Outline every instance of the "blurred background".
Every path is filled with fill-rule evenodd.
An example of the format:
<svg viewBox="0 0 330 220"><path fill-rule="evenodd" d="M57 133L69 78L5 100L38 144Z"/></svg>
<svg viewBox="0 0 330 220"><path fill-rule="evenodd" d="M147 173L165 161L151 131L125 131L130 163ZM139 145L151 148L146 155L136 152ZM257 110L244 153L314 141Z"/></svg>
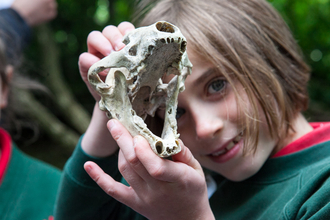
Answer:
<svg viewBox="0 0 330 220"><path fill-rule="evenodd" d="M24 73L46 85L50 91L48 95L37 93L24 92L20 94L19 105L23 106L20 117L24 122L14 138L20 149L31 155L61 168L72 152L80 136L87 128L95 102L80 77L78 69L78 58L81 53L87 51L86 40L89 33L94 30L101 30L108 24L118 25L122 21L131 21L131 17L135 0L57 0L58 6L58 16L51 22L34 29L32 44L25 50ZM312 77L309 85L310 101L310 108L305 114L309 121L330 121L330 18L330 0L269 0L277 8L287 22L303 51L306 60L312 69Z"/></svg>

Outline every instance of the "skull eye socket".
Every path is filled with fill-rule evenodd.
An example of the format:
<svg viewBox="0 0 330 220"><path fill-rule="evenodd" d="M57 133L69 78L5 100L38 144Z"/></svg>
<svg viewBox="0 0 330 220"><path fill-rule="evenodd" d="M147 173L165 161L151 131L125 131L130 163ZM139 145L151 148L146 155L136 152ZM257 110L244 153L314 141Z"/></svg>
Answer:
<svg viewBox="0 0 330 220"><path fill-rule="evenodd" d="M183 41L181 44L181 49L180 47L181 52L185 52L187 43L185 42L187 41Z"/></svg>
<svg viewBox="0 0 330 220"><path fill-rule="evenodd" d="M156 149L159 155L160 154L161 154L163 150L163 143L161 141L157 141L155 145Z"/></svg>
<svg viewBox="0 0 330 220"><path fill-rule="evenodd" d="M169 24L171 23L165 22L157 22L156 25L157 30L162 31L160 32L165 32L174 33L175 31L173 25Z"/></svg>
<svg viewBox="0 0 330 220"><path fill-rule="evenodd" d="M126 45L130 43L130 41L128 37L127 37L125 38L124 38L122 42Z"/></svg>
<svg viewBox="0 0 330 220"><path fill-rule="evenodd" d="M137 52L137 46L133 46L129 49L128 54L131 56L136 56Z"/></svg>
<svg viewBox="0 0 330 220"><path fill-rule="evenodd" d="M154 51L155 46L151 45L149 45L148 48L148 52L151 53L152 53L153 49Z"/></svg>

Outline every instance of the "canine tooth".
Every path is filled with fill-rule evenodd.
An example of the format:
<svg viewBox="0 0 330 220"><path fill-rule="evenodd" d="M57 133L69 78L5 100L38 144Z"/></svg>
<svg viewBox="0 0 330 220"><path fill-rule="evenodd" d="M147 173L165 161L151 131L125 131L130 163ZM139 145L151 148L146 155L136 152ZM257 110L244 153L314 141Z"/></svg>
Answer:
<svg viewBox="0 0 330 220"><path fill-rule="evenodd" d="M241 140L242 136L243 135L238 135L238 137L237 135L233 141L237 143L238 142Z"/></svg>

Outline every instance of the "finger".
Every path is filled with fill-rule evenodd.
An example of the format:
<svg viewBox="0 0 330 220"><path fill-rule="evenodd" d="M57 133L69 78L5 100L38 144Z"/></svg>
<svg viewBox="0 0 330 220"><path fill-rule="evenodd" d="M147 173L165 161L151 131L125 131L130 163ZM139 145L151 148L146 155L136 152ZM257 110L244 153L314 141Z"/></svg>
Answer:
<svg viewBox="0 0 330 220"><path fill-rule="evenodd" d="M139 174L135 172L135 171L127 161L123 154L122 150L120 150L119 153L118 164L118 168L120 172L124 178L128 183L131 186L136 190L134 191L145 192L147 183L141 178Z"/></svg>
<svg viewBox="0 0 330 220"><path fill-rule="evenodd" d="M78 64L80 73L82 78L85 82L88 82L87 78L87 74L89 69L92 65L100 60L98 57L92 54L85 52L80 55L79 58Z"/></svg>
<svg viewBox="0 0 330 220"><path fill-rule="evenodd" d="M136 156L134 151L133 140L132 136L131 135L127 130L119 121L115 119L111 119L107 124L109 130L112 136L115 140L120 148L122 154L125 159L130 165L134 166L138 166L140 162Z"/></svg>
<svg viewBox="0 0 330 220"><path fill-rule="evenodd" d="M85 52L86 53L82 53L79 57L78 66L79 64L79 69L82 79L86 82L88 82L88 78L87 77L89 69L92 65L100 60L100 58L92 54ZM106 69L98 73L102 81L105 81L105 79L109 71L109 69Z"/></svg>
<svg viewBox="0 0 330 220"><path fill-rule="evenodd" d="M113 50L111 43L101 32L97 31L93 31L88 35L87 40L87 42L88 52L100 58L100 59L104 57L104 56L108 56Z"/></svg>
<svg viewBox="0 0 330 220"><path fill-rule="evenodd" d="M79 69L81 77L87 86L90 92L96 101L99 101L100 99L100 95L95 91L97 90L93 89L91 85L88 81L88 71L91 66L96 62L100 60L99 58L89 53L85 52L79 56L79 62L78 60ZM104 73L99 73L101 79L104 78L102 75Z"/></svg>
<svg viewBox="0 0 330 220"><path fill-rule="evenodd" d="M185 146L183 142L179 139L179 140L181 147L182 150L177 154L172 156L173 161L180 162L184 163L198 171L203 175L203 173L202 168L200 164L194 157L190 150Z"/></svg>
<svg viewBox="0 0 330 220"><path fill-rule="evenodd" d="M149 174L154 178L158 180L170 182L175 182L185 176L186 173L192 171L192 169L197 170L200 175L204 175L201 167L197 161L192 155L188 148L185 147L181 141L181 146L183 147L183 151L179 153L181 155L174 155L172 158L174 157L173 161L161 158L157 156L154 152L143 149L147 146L140 144L136 144L135 150L137 156L146 169ZM181 158L183 160L177 160Z"/></svg>
<svg viewBox="0 0 330 220"><path fill-rule="evenodd" d="M115 51L118 51L122 49L125 45L122 41L123 36L122 34L116 26L110 25L103 29L102 33L110 42Z"/></svg>
<svg viewBox="0 0 330 220"><path fill-rule="evenodd" d="M107 124L107 126L111 134L121 148L125 155L125 151L127 151L128 152L133 150L133 139L131 135L125 127L116 119L111 119Z"/></svg>
<svg viewBox="0 0 330 220"><path fill-rule="evenodd" d="M148 173L151 177L157 180L171 182L175 182L178 178L182 177L183 173L184 173L182 167L180 167L172 161L158 157L150 148L150 146L145 144L146 140L142 137L135 140L136 144L135 145L135 150L136 154L140 161L143 165Z"/></svg>
<svg viewBox="0 0 330 220"><path fill-rule="evenodd" d="M141 178L146 181L151 180L150 176L139 159L136 155L134 148L133 138L123 125L119 121L115 120L110 120L108 123L109 129L114 139L116 140L124 159L120 161L119 165L123 176L126 175L133 180L138 174L140 179ZM141 144L146 144L150 151L149 144L145 140L145 142ZM139 137L141 136L136 136Z"/></svg>
<svg viewBox="0 0 330 220"><path fill-rule="evenodd" d="M155 166L157 162L159 163L163 163L162 159L157 156L152 150L149 144L146 139L139 135L136 135L133 140L135 157L136 157L136 161L133 166L132 166L136 173L138 173L141 178L146 182L150 184L155 182L156 179L152 176L149 173L137 154L137 150L139 154L143 154L150 153L150 156L154 158L151 159ZM143 147L139 145L144 145Z"/></svg>
<svg viewBox="0 0 330 220"><path fill-rule="evenodd" d="M134 190L130 187L128 187L121 183L116 181L110 176L107 174L96 164L93 162L89 161L84 164L84 168L91 178L109 195L120 202L129 205L129 201L133 202L136 198L136 194Z"/></svg>
<svg viewBox="0 0 330 220"><path fill-rule="evenodd" d="M123 36L129 32L130 31L135 29L134 25L132 23L124 21L125 22L121 22L118 26L119 31L120 31Z"/></svg>

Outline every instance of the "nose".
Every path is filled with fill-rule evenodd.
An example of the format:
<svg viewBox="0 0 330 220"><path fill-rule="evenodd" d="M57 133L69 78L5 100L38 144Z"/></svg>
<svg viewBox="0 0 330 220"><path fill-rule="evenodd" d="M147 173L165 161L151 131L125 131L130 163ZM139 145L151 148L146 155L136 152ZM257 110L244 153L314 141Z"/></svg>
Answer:
<svg viewBox="0 0 330 220"><path fill-rule="evenodd" d="M195 127L196 137L197 140L210 139L211 139L217 136L221 131L223 129L224 123L223 119L220 117L218 109L210 106L204 105L198 107L191 111L191 112Z"/></svg>

